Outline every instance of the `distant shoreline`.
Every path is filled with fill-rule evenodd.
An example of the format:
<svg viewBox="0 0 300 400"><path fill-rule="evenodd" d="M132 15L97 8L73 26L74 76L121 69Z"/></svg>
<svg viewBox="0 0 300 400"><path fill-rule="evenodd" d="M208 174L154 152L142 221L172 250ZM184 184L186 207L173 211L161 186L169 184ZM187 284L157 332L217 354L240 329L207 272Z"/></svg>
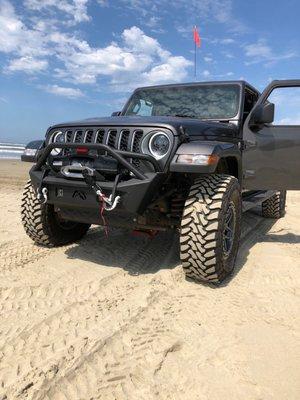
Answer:
<svg viewBox="0 0 300 400"><path fill-rule="evenodd" d="M25 145L17 143L15 145L14 143L0 142L0 159L7 159L16 160L20 159L23 152L25 148Z"/></svg>

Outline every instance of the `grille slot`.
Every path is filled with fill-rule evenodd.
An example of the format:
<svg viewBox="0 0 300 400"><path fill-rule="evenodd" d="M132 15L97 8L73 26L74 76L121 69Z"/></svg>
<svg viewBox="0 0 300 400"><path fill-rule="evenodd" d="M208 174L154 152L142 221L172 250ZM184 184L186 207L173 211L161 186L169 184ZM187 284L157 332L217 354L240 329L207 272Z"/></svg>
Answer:
<svg viewBox="0 0 300 400"><path fill-rule="evenodd" d="M143 136L143 132L142 130L138 130L133 133L132 146L132 152L136 153L140 153L141 151L141 141ZM132 159L132 164L137 167L139 167L141 163L142 162L138 159Z"/></svg>
<svg viewBox="0 0 300 400"><path fill-rule="evenodd" d="M67 130L69 131L66 131L65 137L66 143L71 143L72 141L72 136L73 132L71 130Z"/></svg>
<svg viewBox="0 0 300 400"><path fill-rule="evenodd" d="M85 135L84 142L87 143L92 143L93 135L93 130L87 130Z"/></svg>
<svg viewBox="0 0 300 400"><path fill-rule="evenodd" d="M104 141L105 131L104 129L100 129L97 131L96 138L96 143L103 144Z"/></svg>
<svg viewBox="0 0 300 400"><path fill-rule="evenodd" d="M83 143L83 131L81 130L77 130L75 133L74 139L74 143Z"/></svg>
<svg viewBox="0 0 300 400"><path fill-rule="evenodd" d="M116 144L117 130L111 130L108 132L107 143L107 144L109 147L116 148Z"/></svg>
<svg viewBox="0 0 300 400"><path fill-rule="evenodd" d="M129 147L129 141L130 131L128 130L122 130L120 134L118 148L123 151L128 151Z"/></svg>
<svg viewBox="0 0 300 400"><path fill-rule="evenodd" d="M139 131L135 131L133 135L132 146L132 151L137 153L141 152L141 142L143 135L143 131L141 130L137 130Z"/></svg>

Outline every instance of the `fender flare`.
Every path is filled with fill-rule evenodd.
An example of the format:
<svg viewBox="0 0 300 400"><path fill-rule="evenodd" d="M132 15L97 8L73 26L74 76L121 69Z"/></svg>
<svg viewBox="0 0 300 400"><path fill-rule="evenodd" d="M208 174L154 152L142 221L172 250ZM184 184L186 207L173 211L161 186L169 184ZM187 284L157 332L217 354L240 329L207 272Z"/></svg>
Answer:
<svg viewBox="0 0 300 400"><path fill-rule="evenodd" d="M229 157L233 157L237 161L238 169L238 175L239 181L241 178L242 170L241 163L242 165L241 151L239 147L238 143L221 142L211 141L192 141L187 143L181 144L178 148L172 160L171 159L170 170L171 172L190 173L204 174L211 173L215 173L218 163L219 159L225 159ZM217 156L215 164L207 165L200 165L184 163L178 163L177 160L179 155L205 155L210 156L212 155Z"/></svg>

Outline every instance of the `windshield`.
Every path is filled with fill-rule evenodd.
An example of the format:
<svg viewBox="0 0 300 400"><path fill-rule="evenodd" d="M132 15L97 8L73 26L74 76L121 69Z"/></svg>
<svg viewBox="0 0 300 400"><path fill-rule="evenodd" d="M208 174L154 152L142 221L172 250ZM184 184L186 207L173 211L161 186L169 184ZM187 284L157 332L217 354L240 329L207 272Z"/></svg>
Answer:
<svg viewBox="0 0 300 400"><path fill-rule="evenodd" d="M195 118L220 120L233 118L238 114L240 90L239 85L194 85L192 86L180 86L168 87L148 88L137 90L133 95L123 115L152 116L183 116Z"/></svg>

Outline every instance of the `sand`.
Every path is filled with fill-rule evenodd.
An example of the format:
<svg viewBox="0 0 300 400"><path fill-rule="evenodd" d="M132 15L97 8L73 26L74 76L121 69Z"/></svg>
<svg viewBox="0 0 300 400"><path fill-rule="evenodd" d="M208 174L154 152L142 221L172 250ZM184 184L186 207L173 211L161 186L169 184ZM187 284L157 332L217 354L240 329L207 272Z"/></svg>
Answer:
<svg viewBox="0 0 300 400"><path fill-rule="evenodd" d="M48 249L35 246L24 234L19 217L20 198L28 164L4 161L0 164L0 399L64 399L197 400L255 400L295 400L300 398L299 282L300 274L300 192L289 192L286 218L276 221L265 220L256 212L248 212L243 219L243 237L239 253L235 274L218 288L193 283L185 280L180 266L177 235L163 233L153 239L135 237L123 230L113 230L107 240L100 228L92 228L82 242L60 248Z"/></svg>

